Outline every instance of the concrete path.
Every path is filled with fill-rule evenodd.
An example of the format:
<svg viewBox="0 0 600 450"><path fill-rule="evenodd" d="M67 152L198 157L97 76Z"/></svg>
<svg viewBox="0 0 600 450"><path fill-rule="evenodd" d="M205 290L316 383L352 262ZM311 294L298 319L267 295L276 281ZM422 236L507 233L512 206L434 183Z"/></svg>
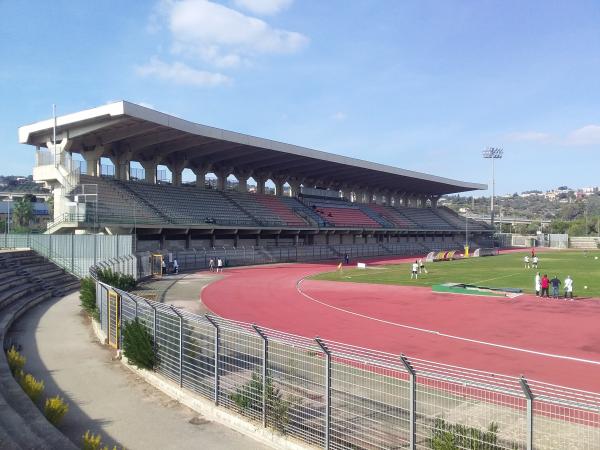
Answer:
<svg viewBox="0 0 600 450"><path fill-rule="evenodd" d="M182 308L192 313L202 315L212 312L201 302L200 297L202 290L212 282L222 278L222 275L207 271L189 273L177 275L169 275L157 281L151 281L143 285L144 289L155 291L161 295L157 300L167 304Z"/></svg>
<svg viewBox="0 0 600 450"><path fill-rule="evenodd" d="M113 352L97 343L87 318L80 313L78 294L76 293L59 300L53 300L36 307L15 323L10 337L21 345L23 352L27 357L26 370L46 382L45 396L60 394L69 402L70 408L61 429L76 445L81 446L81 435L88 429L101 434L110 449L115 443L130 450L141 449L240 449L247 450L268 448L252 439L218 424L207 421L195 412L181 405L148 385L120 363L112 359Z"/></svg>

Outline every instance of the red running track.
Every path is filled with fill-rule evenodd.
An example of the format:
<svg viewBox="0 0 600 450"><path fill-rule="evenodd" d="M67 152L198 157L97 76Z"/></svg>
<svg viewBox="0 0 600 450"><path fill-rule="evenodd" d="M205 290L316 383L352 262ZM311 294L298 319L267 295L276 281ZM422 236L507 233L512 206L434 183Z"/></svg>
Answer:
<svg viewBox="0 0 600 450"><path fill-rule="evenodd" d="M531 379L600 393L600 302L596 300L566 301L543 299L525 295L513 299L434 293L428 288L303 280L306 276L333 269L333 264L284 264L268 266L227 269L224 278L207 286L202 293L202 300L209 309L221 316L312 338L317 336L354 345L495 373L517 376L522 374Z"/></svg>

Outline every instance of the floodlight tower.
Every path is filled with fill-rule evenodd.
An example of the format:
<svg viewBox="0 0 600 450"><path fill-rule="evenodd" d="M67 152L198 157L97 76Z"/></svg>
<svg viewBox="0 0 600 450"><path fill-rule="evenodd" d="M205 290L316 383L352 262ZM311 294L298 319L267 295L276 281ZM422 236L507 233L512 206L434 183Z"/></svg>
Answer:
<svg viewBox="0 0 600 450"><path fill-rule="evenodd" d="M483 158L492 160L492 191L491 200L490 219L491 225L493 230L495 230L494 215L494 207L495 185L495 159L501 159L503 155L503 149L499 147L488 147L482 152Z"/></svg>

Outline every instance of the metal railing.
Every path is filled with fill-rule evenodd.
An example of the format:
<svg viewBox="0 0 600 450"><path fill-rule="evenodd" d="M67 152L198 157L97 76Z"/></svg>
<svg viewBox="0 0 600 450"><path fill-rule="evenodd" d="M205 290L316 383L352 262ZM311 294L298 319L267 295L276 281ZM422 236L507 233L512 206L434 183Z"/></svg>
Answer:
<svg viewBox="0 0 600 450"><path fill-rule="evenodd" d="M460 244L453 242L411 242L409 243L353 244L296 246L292 245L273 247L252 246L203 248L186 250L170 250L156 251L166 256L170 254L173 259L177 259L180 270L185 271L208 268L211 258L215 262L219 257L225 262L226 266L240 266L275 263L302 262L332 260L342 261L346 253L353 264L360 258L374 258L382 256L413 256L426 254L430 251L455 250L460 248ZM150 258L150 253L139 252L139 257L144 258Z"/></svg>
<svg viewBox="0 0 600 450"><path fill-rule="evenodd" d="M102 261L106 261L114 258L121 260L120 257L130 255L133 250L133 235L115 235L111 236L101 235L82 235L20 234L0 234L0 248L14 249L19 248L29 248L52 261L67 271L79 277L83 277L89 275L89 268Z"/></svg>
<svg viewBox="0 0 600 450"><path fill-rule="evenodd" d="M600 447L600 394L593 393L531 380L474 370L350 345L325 339L302 337L267 328L208 315L200 316L172 306L151 301L98 282L97 297L103 329L108 333L109 322L106 317L108 294L112 290L121 296L121 327L137 318L151 333L158 362L155 371L181 387L258 423L318 447L329 449L507 449L596 449Z"/></svg>

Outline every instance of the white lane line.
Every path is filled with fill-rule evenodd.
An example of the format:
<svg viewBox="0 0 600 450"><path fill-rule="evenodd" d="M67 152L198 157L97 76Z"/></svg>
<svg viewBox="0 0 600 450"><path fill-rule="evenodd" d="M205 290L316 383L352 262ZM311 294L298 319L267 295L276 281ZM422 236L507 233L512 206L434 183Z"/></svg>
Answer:
<svg viewBox="0 0 600 450"><path fill-rule="evenodd" d="M302 284L305 278L301 278L296 284L296 288L299 294L312 301L327 307L333 309L352 315L375 321L389 325L425 333L456 340L478 344L498 348L526 353L535 355L591 364L600 366L600 361L586 359L537 351L533 350L501 344L452 335L433 330L402 324L385 320L348 310L328 304L317 299L302 291Z"/></svg>

